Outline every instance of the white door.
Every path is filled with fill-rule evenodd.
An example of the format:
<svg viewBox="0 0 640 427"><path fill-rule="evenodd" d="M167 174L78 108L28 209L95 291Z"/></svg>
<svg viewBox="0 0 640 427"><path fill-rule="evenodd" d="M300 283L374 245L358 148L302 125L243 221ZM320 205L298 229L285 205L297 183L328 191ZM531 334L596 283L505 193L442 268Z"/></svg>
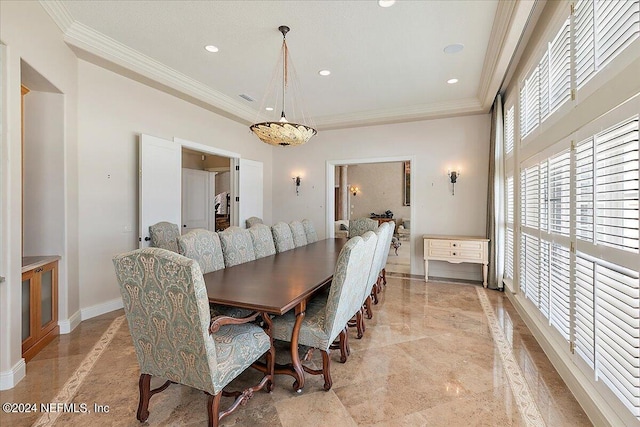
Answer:
<svg viewBox="0 0 640 427"><path fill-rule="evenodd" d="M238 191L236 194L240 199L236 201L238 208L238 225L243 228L245 227L245 220L250 217L255 216L263 219L263 165L261 162L243 159L239 159L238 182Z"/></svg>
<svg viewBox="0 0 640 427"><path fill-rule="evenodd" d="M181 232L185 233L190 230L197 228L202 228L207 229L209 226L209 210L211 194L210 185L209 172L200 170L188 169L182 168L182 228Z"/></svg>
<svg viewBox="0 0 640 427"><path fill-rule="evenodd" d="M140 136L139 153L139 248L149 247L149 226L162 221L167 221L181 226L181 144L144 134Z"/></svg>

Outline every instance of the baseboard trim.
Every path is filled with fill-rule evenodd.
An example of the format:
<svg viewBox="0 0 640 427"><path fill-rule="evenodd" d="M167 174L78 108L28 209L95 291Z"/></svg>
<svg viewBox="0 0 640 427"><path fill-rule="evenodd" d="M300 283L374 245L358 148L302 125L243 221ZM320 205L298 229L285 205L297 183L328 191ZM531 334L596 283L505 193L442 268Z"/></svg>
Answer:
<svg viewBox="0 0 640 427"><path fill-rule="evenodd" d="M578 368L572 360L566 343L559 342L552 334L545 332L551 328L529 313L523 302L522 297L507 290L505 293L547 356L554 367L585 412L594 426L636 426L636 420L624 405L609 391L605 387L599 388ZM568 350L563 350L564 346ZM628 413L628 417L623 416Z"/></svg>
<svg viewBox="0 0 640 427"><path fill-rule="evenodd" d="M7 390L12 388L20 381L26 376L26 364L24 358L21 358L13 367L11 370L0 372L0 390Z"/></svg>
<svg viewBox="0 0 640 427"><path fill-rule="evenodd" d="M123 303L122 298L118 298L99 304L94 305L80 310L80 317L82 321L90 319L112 311L114 311L123 308Z"/></svg>
<svg viewBox="0 0 640 427"><path fill-rule="evenodd" d="M60 328L60 334L67 334L74 330L81 322L81 313L78 309L72 316L67 319L59 320L58 324Z"/></svg>

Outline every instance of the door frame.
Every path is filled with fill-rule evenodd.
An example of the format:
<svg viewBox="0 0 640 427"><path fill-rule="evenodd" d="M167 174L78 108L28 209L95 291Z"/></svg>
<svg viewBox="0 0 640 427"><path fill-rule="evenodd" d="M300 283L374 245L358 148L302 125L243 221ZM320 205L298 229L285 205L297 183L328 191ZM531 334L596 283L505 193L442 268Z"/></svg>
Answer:
<svg viewBox="0 0 640 427"><path fill-rule="evenodd" d="M241 155L237 153L188 140L182 138L174 137L173 141L179 144L183 147L191 150L201 152L205 154L213 155L230 158L230 172L235 171L235 167L239 162ZM238 191L238 182L235 173L232 173L230 181L230 196L232 201L236 200L236 198ZM239 225L238 223L237 207L235 203L230 203L230 217L231 225Z"/></svg>
<svg viewBox="0 0 640 427"><path fill-rule="evenodd" d="M410 162L410 179L412 184L410 188L410 199L412 202L410 208L412 225L410 229L410 239L409 246L410 250L411 270L413 273L413 242L414 232L418 227L416 215L416 185L412 175L417 168L415 155L408 155L404 156L396 156L369 158L357 158L330 160L326 161L326 199L325 203L326 209L325 213L327 237L331 238L335 237L335 229L334 225L335 217L335 166L362 164L397 162Z"/></svg>

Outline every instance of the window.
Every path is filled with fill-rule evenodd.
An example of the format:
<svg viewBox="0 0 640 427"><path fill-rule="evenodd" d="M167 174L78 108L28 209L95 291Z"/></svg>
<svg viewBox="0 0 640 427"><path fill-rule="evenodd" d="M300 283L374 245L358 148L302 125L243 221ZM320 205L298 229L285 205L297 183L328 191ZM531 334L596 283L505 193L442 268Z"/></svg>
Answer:
<svg viewBox="0 0 640 427"><path fill-rule="evenodd" d="M505 154L509 154L513 151L514 145L514 106L512 105L506 110L504 119L505 121L504 125L505 127Z"/></svg>
<svg viewBox="0 0 640 427"><path fill-rule="evenodd" d="M505 277L508 279L513 279L514 275L514 180L513 176L508 176L506 182L506 207L507 211L506 216L506 240L505 263Z"/></svg>
<svg viewBox="0 0 640 427"><path fill-rule="evenodd" d="M594 75L637 38L640 33L640 1L579 0L575 5L574 20L575 57L576 71L576 85L579 89Z"/></svg>

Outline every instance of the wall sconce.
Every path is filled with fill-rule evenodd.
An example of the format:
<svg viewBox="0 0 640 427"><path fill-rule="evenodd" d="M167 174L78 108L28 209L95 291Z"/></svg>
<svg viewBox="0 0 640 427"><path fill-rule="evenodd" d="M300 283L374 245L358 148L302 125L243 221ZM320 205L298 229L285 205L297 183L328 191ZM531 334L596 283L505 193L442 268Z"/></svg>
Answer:
<svg viewBox="0 0 640 427"><path fill-rule="evenodd" d="M460 171L452 170L454 171L449 170L448 173L449 178L452 185L452 195L455 195L455 185L460 175Z"/></svg>
<svg viewBox="0 0 640 427"><path fill-rule="evenodd" d="M299 188L301 184L301 177L299 176L297 176L292 178L294 181L296 192L297 197L299 194Z"/></svg>
<svg viewBox="0 0 640 427"><path fill-rule="evenodd" d="M354 186L351 186L350 188L350 192L355 196L360 192L359 188Z"/></svg>

